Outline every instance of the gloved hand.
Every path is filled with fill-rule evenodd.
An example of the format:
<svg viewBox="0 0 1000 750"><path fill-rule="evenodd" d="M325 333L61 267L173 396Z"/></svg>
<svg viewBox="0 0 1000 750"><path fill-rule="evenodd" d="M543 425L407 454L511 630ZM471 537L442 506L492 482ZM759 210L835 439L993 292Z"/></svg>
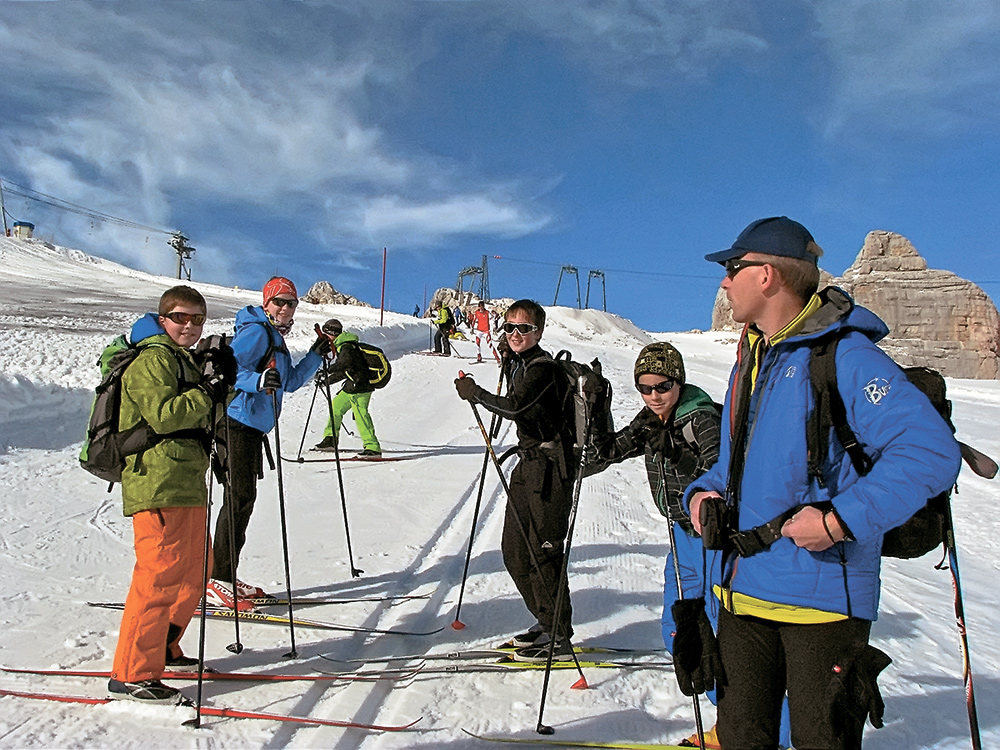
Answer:
<svg viewBox="0 0 1000 750"><path fill-rule="evenodd" d="M195 358L200 361L201 371L204 379L220 378L226 385L230 386L234 384L237 376L238 364L232 349L228 344L225 336L213 335L199 342L195 350Z"/></svg>
<svg viewBox="0 0 1000 750"><path fill-rule="evenodd" d="M331 353L332 349L332 345L330 339L326 334L320 333L311 347L310 346L310 351L317 353L321 356L325 356Z"/></svg>
<svg viewBox="0 0 1000 750"><path fill-rule="evenodd" d="M888 655L871 645L866 645L840 659L835 667L827 692L833 724L840 734L860 738L866 717L874 728L883 727L884 704L877 682L878 675L893 661Z"/></svg>
<svg viewBox="0 0 1000 750"><path fill-rule="evenodd" d="M280 389L282 384L280 374L276 369L272 367L264 370L259 381L259 390L270 391Z"/></svg>
<svg viewBox="0 0 1000 750"><path fill-rule="evenodd" d="M501 333L497 340L496 348L502 359L507 359L512 355L512 351L510 348L509 343L505 334Z"/></svg>
<svg viewBox="0 0 1000 750"><path fill-rule="evenodd" d="M214 404L224 402L230 390L230 386L221 374L215 374L203 379L197 387L206 393Z"/></svg>
<svg viewBox="0 0 1000 750"><path fill-rule="evenodd" d="M470 376L456 378L455 383L456 389L460 398L467 401L474 401L475 394L478 389L474 379Z"/></svg>
<svg viewBox="0 0 1000 750"><path fill-rule="evenodd" d="M677 600L670 609L676 626L672 652L675 675L682 694L689 696L703 693L717 685L725 683L725 675L715 635L705 611L705 601L703 597Z"/></svg>

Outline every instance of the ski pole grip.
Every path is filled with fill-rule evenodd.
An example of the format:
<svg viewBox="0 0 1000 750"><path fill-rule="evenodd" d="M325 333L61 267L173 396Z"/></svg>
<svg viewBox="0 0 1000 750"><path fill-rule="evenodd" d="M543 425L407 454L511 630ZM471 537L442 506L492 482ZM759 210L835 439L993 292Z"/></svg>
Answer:
<svg viewBox="0 0 1000 750"><path fill-rule="evenodd" d="M467 376L466 375L463 370L459 370L458 376L459 378L463 378Z"/></svg>
<svg viewBox="0 0 1000 750"><path fill-rule="evenodd" d="M272 357L267 366L268 369L272 369L276 368L276 358ZM275 391L273 388L270 388L265 391L268 395L274 395Z"/></svg>

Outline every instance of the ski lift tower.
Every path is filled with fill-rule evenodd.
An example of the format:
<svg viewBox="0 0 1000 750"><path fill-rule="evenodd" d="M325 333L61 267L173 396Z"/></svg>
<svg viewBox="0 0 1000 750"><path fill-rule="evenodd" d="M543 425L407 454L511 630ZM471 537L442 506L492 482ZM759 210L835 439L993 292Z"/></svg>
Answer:
<svg viewBox="0 0 1000 750"><path fill-rule="evenodd" d="M564 273L568 275L572 275L576 278L577 292L577 308L582 310L581 305L580 282L577 268L570 265L563 265L560 271L559 277L557 284L553 305L557 305L558 296L562 278Z"/></svg>
<svg viewBox="0 0 1000 750"><path fill-rule="evenodd" d="M186 265L186 261L190 260L196 249L187 244L187 238L179 232L174 232L167 243L174 249L178 257L177 272L177 279L186 278L189 282L191 279L191 269Z"/></svg>
<svg viewBox="0 0 1000 750"><path fill-rule="evenodd" d="M599 278L602 289L602 310L606 312L606 297L605 276L602 270L590 270L588 276L585 307L590 308L589 301L591 280L595 278Z"/></svg>
<svg viewBox="0 0 1000 750"><path fill-rule="evenodd" d="M490 297L488 277L487 256L482 256L482 265L479 267L471 266L464 269L459 273L456 289L460 296L465 294L464 283L466 277L472 277L473 281L470 285L468 292L472 293L475 283L475 277L479 276L479 289L478 296L480 300L488 300Z"/></svg>

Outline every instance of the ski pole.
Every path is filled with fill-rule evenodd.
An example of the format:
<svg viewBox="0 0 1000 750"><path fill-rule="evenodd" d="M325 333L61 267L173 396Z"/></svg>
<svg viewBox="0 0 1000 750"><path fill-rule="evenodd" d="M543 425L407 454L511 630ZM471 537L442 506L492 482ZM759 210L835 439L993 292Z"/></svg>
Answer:
<svg viewBox="0 0 1000 750"><path fill-rule="evenodd" d="M960 582L957 547L956 545L950 499L949 498L945 515L945 541L955 597L955 613L960 639L963 662L963 680L966 696L972 746L973 750L983 750L979 727L974 692L970 653L965 620L964 605Z"/></svg>
<svg viewBox="0 0 1000 750"><path fill-rule="evenodd" d="M472 412L486 444L488 453L491 458L499 477L502 486L508 499L507 507L511 512L512 516L525 543L525 548L528 553L530 561L540 577L545 578L545 574L531 544L530 536L517 508L511 501L510 489L500 463L493 448L491 440L477 409L475 403L470 402ZM573 654L574 662L581 678L573 687L586 688L586 681L578 658L574 649ZM545 592L550 603L555 607L555 602L550 589L546 587ZM465 372L459 371L459 377L466 377Z"/></svg>
<svg viewBox="0 0 1000 750"><path fill-rule="evenodd" d="M295 641L292 590L290 580L290 570L283 479L280 457L281 453L280 441L279 410L277 391L269 388L271 397L274 415L275 445L279 458L276 462L277 482L280 519L288 609L289 629L291 649L283 658L298 658ZM274 368L276 363L273 358L269 364L269 368Z"/></svg>
<svg viewBox="0 0 1000 750"><path fill-rule="evenodd" d="M354 564L345 493L339 449L339 429L333 436L335 462L340 494L347 548L348 557L352 578L360 577L365 571L356 568ZM331 391L329 380L329 371L327 359L324 355L322 362L325 394L328 408L331 430L335 427L335 422Z"/></svg>
<svg viewBox="0 0 1000 750"><path fill-rule="evenodd" d="M319 389L319 384L315 385L309 409L303 427L302 435L299 446L296 461L302 463L302 455L308 429Z"/></svg>
<svg viewBox="0 0 1000 750"><path fill-rule="evenodd" d="M589 404L584 415L584 441L580 451L580 458L574 483L570 512L567 521L567 534L564 542L563 557L559 578L553 622L558 623L562 612L564 589L568 591L568 564L582 484L584 469L587 457L586 446L589 440L592 421ZM554 634L552 645L549 650L541 694L536 732L545 735L554 734L554 728L542 722L553 661L555 642ZM581 678L582 683L573 684L573 688L583 689L587 687L585 679ZM578 379L577 386L582 396L584 382L582 377ZM558 626L554 624L553 630L557 630Z"/></svg>
<svg viewBox="0 0 1000 750"><path fill-rule="evenodd" d="M235 531L235 514L234 499L231 487L231 466L232 448L230 422L229 414L224 414L223 418L225 419L226 459L224 463L224 504L227 508L228 520L228 531L230 555L230 571L233 602L234 602L233 615L235 640L225 648L232 653L240 654L244 649L240 636L240 630L238 605L236 548Z"/></svg>
<svg viewBox="0 0 1000 750"><path fill-rule="evenodd" d="M465 625L460 621L460 614L468 575L475 532L480 510L485 481L486 472L489 460L489 449L484 452L476 502L473 514L472 524L465 562L455 618L452 624L452 628L458 630L464 629ZM490 435L494 434L500 420L499 416L494 414L491 419ZM496 393L499 397L502 388L503 380L503 366L501 371L497 386Z"/></svg>
<svg viewBox="0 0 1000 750"><path fill-rule="evenodd" d="M683 588L678 556L674 526L676 522L670 503L664 498L662 506L667 508L668 533L671 550L677 590L678 599L684 599ZM699 747L705 747L703 722L698 694L692 695L692 700L695 718L697 735L699 739ZM660 481L659 493L665 493L666 483L663 465L663 453L657 453L654 458L657 464Z"/></svg>
<svg viewBox="0 0 1000 750"><path fill-rule="evenodd" d="M213 398L211 402L210 415L210 423L208 439L209 449L209 480L207 493L205 531L203 554L203 573L202 592L207 590L209 575L209 561L211 533L211 514L214 479L212 468L212 460L215 443L216 431L216 403ZM202 705L205 664L206 617L202 615L199 631L198 681L197 686L196 714L194 718L183 723L184 726L200 727Z"/></svg>

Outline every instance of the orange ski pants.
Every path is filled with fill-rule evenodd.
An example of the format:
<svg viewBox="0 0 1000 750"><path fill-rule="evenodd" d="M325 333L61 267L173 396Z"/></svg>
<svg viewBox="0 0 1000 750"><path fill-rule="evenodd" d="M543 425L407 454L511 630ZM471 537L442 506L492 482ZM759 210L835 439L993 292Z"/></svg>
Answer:
<svg viewBox="0 0 1000 750"><path fill-rule="evenodd" d="M204 557L206 526L206 507L170 507L138 512L132 516L136 560L129 592L126 600L111 678L126 682L159 679L164 671L168 646L175 657L181 654L179 642L204 593ZM180 631L170 645L167 641L170 624Z"/></svg>

